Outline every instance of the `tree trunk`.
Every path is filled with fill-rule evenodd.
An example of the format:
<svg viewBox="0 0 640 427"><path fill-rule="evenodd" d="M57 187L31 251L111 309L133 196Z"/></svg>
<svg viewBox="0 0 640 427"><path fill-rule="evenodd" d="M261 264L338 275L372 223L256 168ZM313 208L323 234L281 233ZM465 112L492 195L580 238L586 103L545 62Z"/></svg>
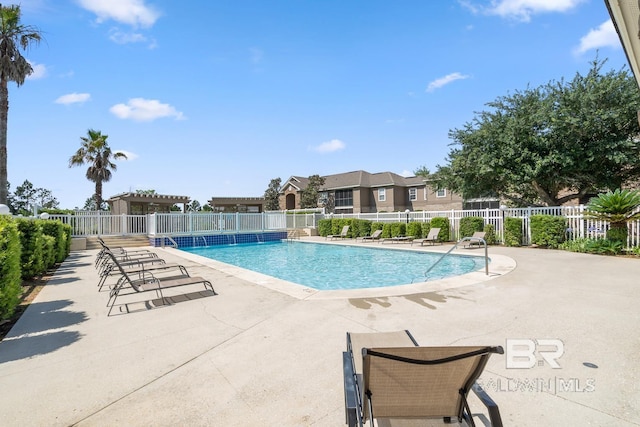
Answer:
<svg viewBox="0 0 640 427"><path fill-rule="evenodd" d="M95 192L96 208L97 210L101 210L102 202L102 180L97 180L95 186Z"/></svg>
<svg viewBox="0 0 640 427"><path fill-rule="evenodd" d="M7 153L7 133L8 111L9 106L8 99L8 81L3 77L0 81L0 204L8 205L8 190Z"/></svg>

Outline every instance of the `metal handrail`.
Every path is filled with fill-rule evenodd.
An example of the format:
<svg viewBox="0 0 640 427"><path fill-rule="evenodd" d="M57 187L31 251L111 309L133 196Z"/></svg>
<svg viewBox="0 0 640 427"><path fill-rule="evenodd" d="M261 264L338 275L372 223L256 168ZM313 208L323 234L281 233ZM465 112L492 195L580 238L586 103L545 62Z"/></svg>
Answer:
<svg viewBox="0 0 640 427"><path fill-rule="evenodd" d="M172 237L168 236L163 236L161 239L161 247L165 248L165 239L168 239L172 244L171 246L175 248L178 248L178 244L177 243Z"/></svg>
<svg viewBox="0 0 640 427"><path fill-rule="evenodd" d="M470 237L463 237L460 241L456 242L454 246L445 253L432 265L431 265L427 271L425 271L424 276L426 277L430 271L448 255L457 248L460 243L467 241L477 241L481 242L484 246L485 252L485 271L486 275L489 275L488 262L488 247L486 242L484 238Z"/></svg>

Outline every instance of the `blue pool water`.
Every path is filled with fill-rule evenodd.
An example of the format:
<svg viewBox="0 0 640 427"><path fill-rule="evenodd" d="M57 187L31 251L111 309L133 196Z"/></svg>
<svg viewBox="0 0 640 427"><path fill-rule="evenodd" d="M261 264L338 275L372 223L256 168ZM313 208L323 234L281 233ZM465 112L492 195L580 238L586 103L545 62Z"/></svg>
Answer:
<svg viewBox="0 0 640 427"><path fill-rule="evenodd" d="M183 248L181 250L250 270L320 290L334 290L382 287L434 280L467 273L484 267L484 259L480 257L450 255L446 257L425 278L424 274L442 255L423 252L386 249L375 247L367 248L351 246L279 241L259 244L246 244Z"/></svg>

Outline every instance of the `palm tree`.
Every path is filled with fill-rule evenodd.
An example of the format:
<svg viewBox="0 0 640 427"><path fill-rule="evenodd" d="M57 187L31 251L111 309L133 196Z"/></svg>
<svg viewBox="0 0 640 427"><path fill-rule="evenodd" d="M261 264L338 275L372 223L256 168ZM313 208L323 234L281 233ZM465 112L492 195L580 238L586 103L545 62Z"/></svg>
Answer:
<svg viewBox="0 0 640 427"><path fill-rule="evenodd" d="M69 167L86 165L87 163L89 166L86 173L86 179L95 183L95 200L97 209L101 209L102 203L102 186L103 182L108 182L112 176L112 172L117 169L116 164L111 161L121 158L128 158L124 153L118 152L113 153L107 143L108 135L102 135L100 131L89 129L87 132L87 137L81 137L81 146L73 156L69 159Z"/></svg>
<svg viewBox="0 0 640 427"><path fill-rule="evenodd" d="M609 240L616 240L626 244L628 233L628 228L627 223L635 220L640 219L640 211L637 210L640 205L640 192L631 190L623 190L617 189L613 192L601 193L595 198L591 199L587 206L586 216L589 218L608 221L610 226L606 236Z"/></svg>
<svg viewBox="0 0 640 427"><path fill-rule="evenodd" d="M13 81L19 86L23 84L26 77L33 73L33 68L21 54L20 49L25 50L33 43L38 43L41 39L41 34L37 28L20 24L20 7L15 5L9 6L0 5L0 204L7 204L8 199L7 174L7 141L8 103L8 82Z"/></svg>

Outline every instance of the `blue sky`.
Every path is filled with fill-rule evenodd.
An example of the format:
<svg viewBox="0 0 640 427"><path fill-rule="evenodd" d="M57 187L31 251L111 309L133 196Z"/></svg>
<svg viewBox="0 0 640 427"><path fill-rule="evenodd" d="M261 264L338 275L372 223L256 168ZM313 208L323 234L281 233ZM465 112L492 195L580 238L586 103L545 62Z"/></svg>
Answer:
<svg viewBox="0 0 640 427"><path fill-rule="evenodd" d="M152 189L161 194L186 195L204 204L213 196L262 196L272 178L331 174L363 169L373 173L387 171L408 175L424 164L433 172L438 164L444 164L450 148L449 130L461 127L494 98L587 71L596 56L609 59L605 69L619 69L628 64L602 0L269 0L21 0L23 23L37 26L43 33L43 43L24 52L35 72L19 89L11 82L8 141L8 167L12 193L26 178L36 187L50 189L63 208L82 207L95 188L85 177L86 167L69 168L67 163L89 128L104 132L112 149L125 152L130 159L118 162L112 180L104 184L104 198L127 191Z"/></svg>

